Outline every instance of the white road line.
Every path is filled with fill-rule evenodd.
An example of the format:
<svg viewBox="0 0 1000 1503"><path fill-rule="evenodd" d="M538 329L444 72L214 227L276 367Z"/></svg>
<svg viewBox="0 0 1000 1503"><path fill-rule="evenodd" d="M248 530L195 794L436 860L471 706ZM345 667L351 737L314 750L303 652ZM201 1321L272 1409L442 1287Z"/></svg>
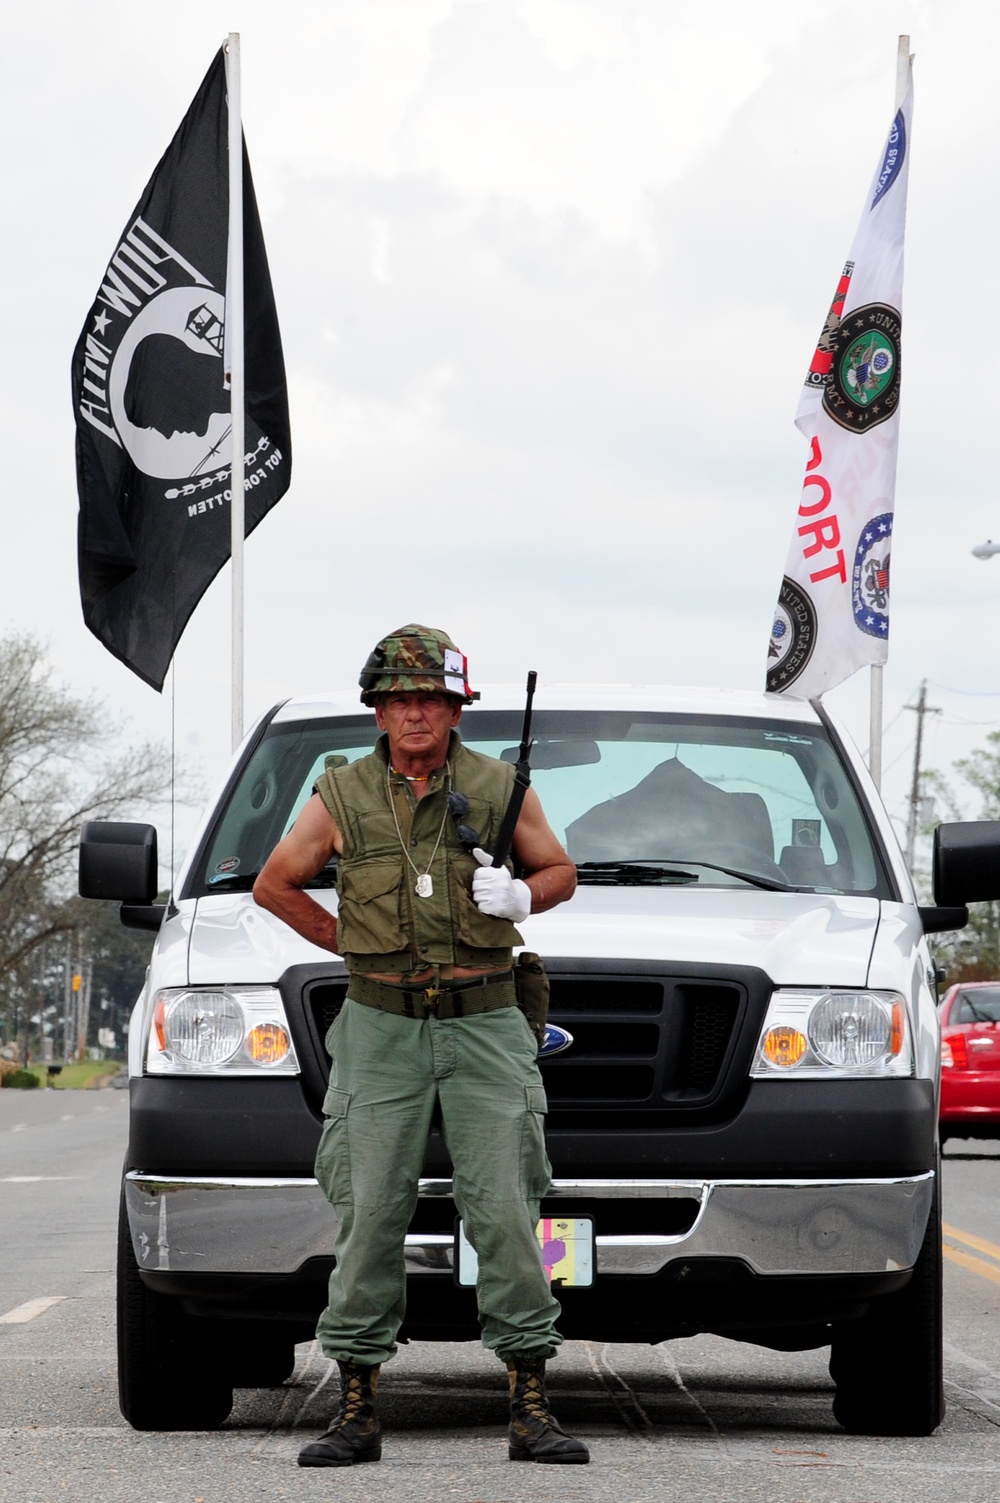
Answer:
<svg viewBox="0 0 1000 1503"><path fill-rule="evenodd" d="M86 1176L46 1175L33 1175L17 1176L0 1176L0 1183L32 1183L53 1181L80 1180Z"/></svg>
<svg viewBox="0 0 1000 1503"><path fill-rule="evenodd" d="M16 1324L29 1322L53 1306L65 1300L66 1296L58 1295L56 1296L39 1297L27 1301L9 1311L0 1317L0 1324Z"/></svg>
<svg viewBox="0 0 1000 1503"><path fill-rule="evenodd" d="M991 1379L996 1387L1000 1388L1000 1373L996 1366L991 1366L949 1342L944 1342L944 1355L951 1361L969 1368Z"/></svg>

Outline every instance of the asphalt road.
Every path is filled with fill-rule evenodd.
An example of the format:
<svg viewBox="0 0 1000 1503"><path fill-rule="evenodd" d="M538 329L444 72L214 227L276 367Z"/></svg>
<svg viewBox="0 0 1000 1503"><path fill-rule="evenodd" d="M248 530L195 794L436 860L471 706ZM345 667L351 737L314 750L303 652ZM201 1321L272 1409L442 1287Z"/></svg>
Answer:
<svg viewBox="0 0 1000 1503"><path fill-rule="evenodd" d="M649 1347L569 1343L553 1367L551 1385L559 1418L589 1441L594 1461L586 1469L513 1466L506 1461L503 1374L498 1364L472 1345L407 1347L382 1377L387 1438L381 1465L333 1472L298 1469L294 1458L305 1438L322 1430L332 1406L329 1366L309 1344L299 1348L296 1371L281 1389L238 1392L233 1415L219 1432L178 1434L136 1434L119 1417L115 1384L113 1262L119 1172L126 1130L125 1091L0 1092L0 1499L28 1503L243 1503L247 1500L340 1498L391 1503L515 1503L614 1499L616 1503L801 1503L995 1502L1000 1484L1000 1146L950 1142L945 1161L947 1419L936 1436L916 1441L854 1439L833 1421L826 1351L784 1355L707 1337Z"/></svg>

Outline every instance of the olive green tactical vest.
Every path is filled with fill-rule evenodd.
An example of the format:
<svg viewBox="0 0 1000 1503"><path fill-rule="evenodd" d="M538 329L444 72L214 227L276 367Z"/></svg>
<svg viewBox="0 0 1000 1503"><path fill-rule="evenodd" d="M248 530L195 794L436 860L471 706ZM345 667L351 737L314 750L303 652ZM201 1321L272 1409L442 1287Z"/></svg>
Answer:
<svg viewBox="0 0 1000 1503"><path fill-rule="evenodd" d="M447 811L448 778L444 768L432 774L429 791L416 800L404 778L392 775L390 783L399 832L389 802L387 737L383 735L372 753L347 766L328 769L316 782L316 790L342 833L343 849L338 868L338 947L350 971L406 973L435 965L502 967L511 963L511 948L524 942L512 922L482 914L471 898L471 881L478 864L459 842L453 817ZM462 819L479 833L484 850L493 848L514 782L514 767L466 748L453 732L449 755L452 788L468 797L469 811ZM423 899L415 894L416 876L429 870L433 884L432 896ZM404 858L400 833L417 871Z"/></svg>

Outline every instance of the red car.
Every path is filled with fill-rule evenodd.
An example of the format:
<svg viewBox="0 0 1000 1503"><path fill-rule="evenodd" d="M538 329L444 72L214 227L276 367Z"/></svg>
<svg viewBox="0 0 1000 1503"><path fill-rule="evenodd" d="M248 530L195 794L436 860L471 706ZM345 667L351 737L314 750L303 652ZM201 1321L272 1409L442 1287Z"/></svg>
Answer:
<svg viewBox="0 0 1000 1503"><path fill-rule="evenodd" d="M941 1029L942 1072L940 1114L940 1139L942 1144L949 1138L1000 1138L1000 981L959 983L948 990L939 1006Z"/></svg>

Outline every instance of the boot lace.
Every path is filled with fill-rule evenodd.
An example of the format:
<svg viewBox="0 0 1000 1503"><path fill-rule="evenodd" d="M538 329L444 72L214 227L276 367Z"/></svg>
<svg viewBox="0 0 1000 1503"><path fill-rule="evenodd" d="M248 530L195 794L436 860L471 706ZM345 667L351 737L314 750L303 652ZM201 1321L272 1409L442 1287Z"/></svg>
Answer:
<svg viewBox="0 0 1000 1503"><path fill-rule="evenodd" d="M537 1375L529 1374L526 1379L521 1401L524 1413L531 1418L543 1424L547 1425L551 1423L551 1418L548 1411L545 1392L541 1381Z"/></svg>
<svg viewBox="0 0 1000 1503"><path fill-rule="evenodd" d="M346 1424L353 1420L358 1418L364 1406L364 1395L360 1376L354 1372L347 1376L346 1381L343 1386L341 1405L341 1424Z"/></svg>

